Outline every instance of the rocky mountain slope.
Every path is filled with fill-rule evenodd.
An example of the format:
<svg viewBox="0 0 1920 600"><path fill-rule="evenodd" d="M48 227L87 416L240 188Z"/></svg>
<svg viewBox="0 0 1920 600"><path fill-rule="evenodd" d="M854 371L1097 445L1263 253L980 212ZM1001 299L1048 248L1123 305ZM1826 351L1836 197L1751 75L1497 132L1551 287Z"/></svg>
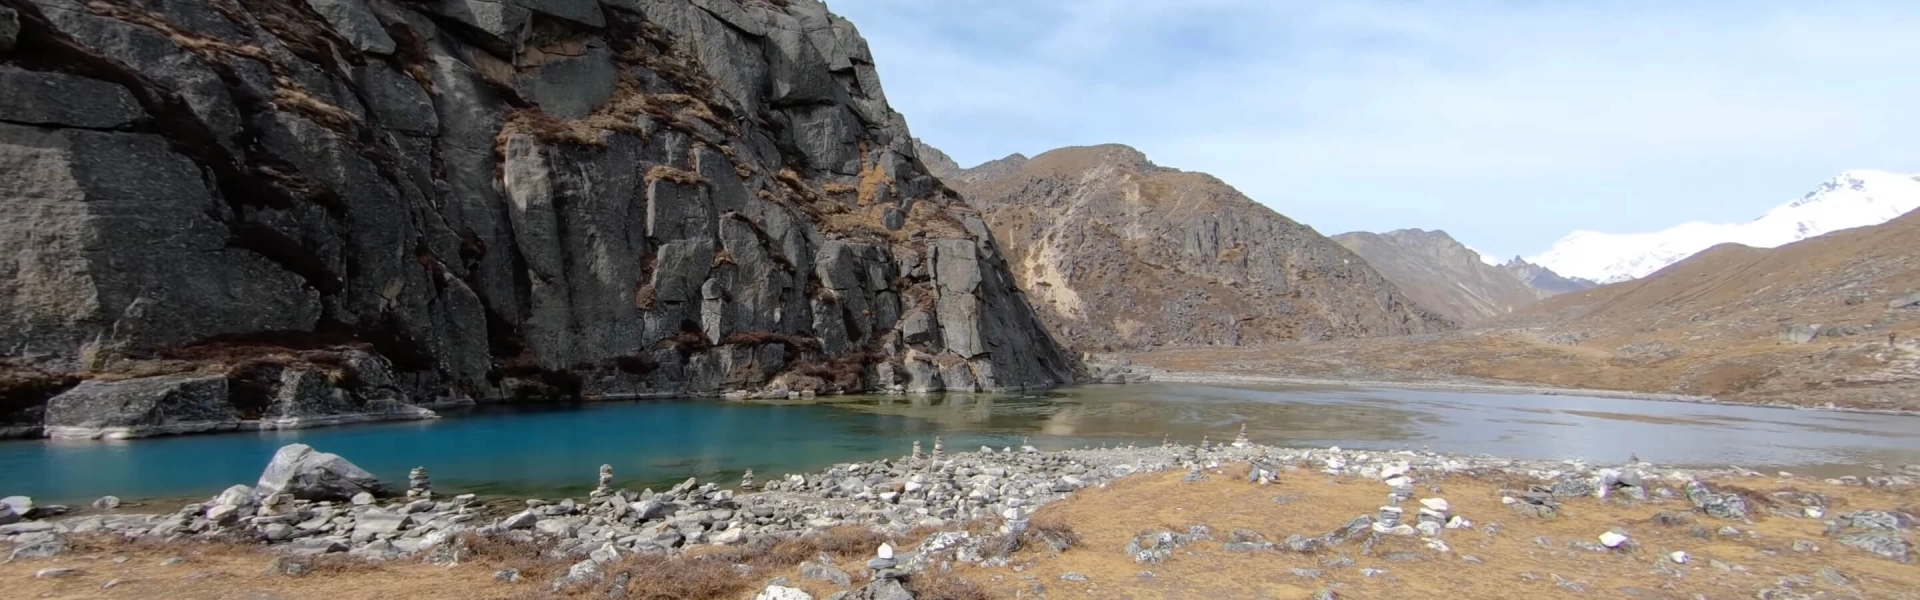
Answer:
<svg viewBox="0 0 1920 600"><path fill-rule="evenodd" d="M1135 357L1145 365L1219 371L1221 364L1256 373L1366 379L1500 381L1572 387L1702 395L1729 400L1817 406L1920 410L1920 258L1911 241L1920 235L1920 210L1883 224L1843 230L1770 249L1721 244L1640 279L1548 298L1463 332L1347 343L1283 346L1230 356L1219 353Z"/></svg>
<svg viewBox="0 0 1920 600"><path fill-rule="evenodd" d="M1480 254L1455 240L1444 231L1404 229L1384 233L1352 232L1332 236L1333 240L1357 254L1420 305L1430 308L1458 322L1473 322L1508 313L1545 295L1507 269L1485 263Z"/></svg>
<svg viewBox="0 0 1920 600"><path fill-rule="evenodd" d="M1528 260L1565 275L1609 284L1645 276L1715 245L1730 243L1768 249L1842 229L1880 224L1920 207L1920 181L1915 176L1863 169L1846 171L1800 198L1773 209L1751 222L1732 224L1693 222L1650 233L1622 234L1576 231L1558 241L1547 251Z"/></svg>
<svg viewBox="0 0 1920 600"><path fill-rule="evenodd" d="M1012 272L1046 322L1069 341L1085 349L1136 348L1158 345L1234 345L1392 335L1443 330L1453 323L1415 303L1360 258L1311 229L1254 202L1212 176L1156 166L1137 150L1119 145L1062 148L1031 158L1015 155L966 170L929 148L919 150L932 171L983 211L992 230L1004 242Z"/></svg>
<svg viewBox="0 0 1920 600"><path fill-rule="evenodd" d="M1569 293L1599 286L1598 282L1574 277L1565 277L1545 267L1527 261L1523 258L1517 256L1499 266L1540 293L1543 297Z"/></svg>
<svg viewBox="0 0 1920 600"><path fill-rule="evenodd" d="M1019 388L1067 382L1073 368L1018 291L985 221L922 167L902 117L888 107L871 54L853 26L815 0L309 0L301 3L258 0L0 0L0 61L0 196L15 214L0 227L0 336L9 365L3 411L11 422L33 424L47 398L79 380L208 371L228 378L210 394L236 404L244 421L285 386L253 365L318 372L357 405L362 382L340 352L367 351L391 367L394 387L413 399L593 396Z"/></svg>

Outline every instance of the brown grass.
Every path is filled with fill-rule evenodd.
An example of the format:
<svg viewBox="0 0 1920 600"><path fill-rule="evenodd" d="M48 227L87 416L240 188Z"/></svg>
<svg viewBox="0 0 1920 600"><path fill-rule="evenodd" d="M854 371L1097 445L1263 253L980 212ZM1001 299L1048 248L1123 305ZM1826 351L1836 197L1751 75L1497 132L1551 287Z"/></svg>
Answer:
<svg viewBox="0 0 1920 600"><path fill-rule="evenodd" d="M649 168L645 175L645 180L649 183L663 180L683 185L698 185L708 183L705 179L698 174L662 164Z"/></svg>
<svg viewBox="0 0 1920 600"><path fill-rule="evenodd" d="M636 309L643 312L652 310L655 305L655 289L652 283L642 281L636 286L634 294L634 305Z"/></svg>
<svg viewBox="0 0 1920 600"><path fill-rule="evenodd" d="M306 117L323 126L338 132L351 132L359 123L359 118L346 110L318 98L314 96L289 77L275 77L274 102L281 110Z"/></svg>
<svg viewBox="0 0 1920 600"><path fill-rule="evenodd" d="M1443 497L1479 528L1498 522L1502 533L1490 537L1481 529L1448 531L1441 537L1453 550L1445 554L1426 548L1416 537L1385 540L1365 555L1357 542L1306 555L1283 552L1227 553L1220 548L1233 528L1248 528L1276 542L1292 534L1314 536L1331 531L1358 515L1374 513L1386 497L1386 487L1362 480L1335 479L1311 472L1283 475L1278 485L1258 486L1244 483L1245 465L1236 465L1199 483L1182 483L1183 472L1141 475L1079 493L1034 515L1033 522L1069 525L1083 540L1076 550L1055 554L1043 544L1029 543L1011 559L1021 573L957 566L953 574L979 583L992 598L1013 598L1034 580L1045 584L1048 599L1159 598L1306 598L1319 589L1339 583L1339 598L1384 599L1442 597L1498 600L1564 596L1549 574L1586 582L1590 597L1618 597L1620 587L1655 587L1668 597L1751 597L1754 591L1790 574L1810 575L1817 566L1831 565L1859 581L1855 591L1816 581L1813 587L1837 596L1896 597L1920 584L1920 571L1830 542L1818 520L1760 516L1754 525L1734 524L1758 537L1696 539L1686 529L1653 527L1651 515L1668 510L1686 511L1685 500L1631 505L1579 498L1565 502L1559 518L1550 521L1521 517L1501 504L1499 488L1515 486L1514 480L1460 476L1422 479L1420 497ZM1722 489L1756 495L1789 487L1827 495L1836 504L1882 509L1912 504L1920 490L1877 491L1797 480L1789 484L1759 478L1728 482ZM1120 551L1133 536L1146 529L1183 529L1200 523L1212 527L1214 540L1184 545L1168 561L1155 565L1137 564ZM1567 547L1571 541L1589 541L1612 526L1623 528L1641 548L1632 552L1596 553ZM1673 549L1693 554L1686 578L1674 579L1650 574ZM1789 550L1795 539L1813 540L1823 549L1811 555ZM1324 577L1310 580L1287 575L1290 568L1320 569ZM1358 564L1344 568L1326 568L1320 561L1347 555ZM1747 572L1724 572L1706 566L1715 559L1743 566ZM1370 578L1359 575L1361 566L1388 570L1390 577ZM1057 578L1066 572L1087 575L1088 583L1067 583ZM1417 554L1417 561L1387 560L1394 553ZM1465 554L1480 558L1484 564L1463 563ZM1535 544L1536 536L1548 537L1551 548ZM1718 528L1721 523L1699 514L1700 521ZM1427 492L1427 485L1440 485L1444 494ZM1290 497L1283 506L1272 500L1282 495Z"/></svg>

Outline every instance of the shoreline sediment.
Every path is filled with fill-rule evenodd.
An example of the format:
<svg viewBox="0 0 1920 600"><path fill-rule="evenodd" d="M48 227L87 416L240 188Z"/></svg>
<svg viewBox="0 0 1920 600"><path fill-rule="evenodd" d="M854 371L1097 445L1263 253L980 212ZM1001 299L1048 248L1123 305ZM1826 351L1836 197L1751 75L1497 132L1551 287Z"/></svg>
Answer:
<svg viewBox="0 0 1920 600"><path fill-rule="evenodd" d="M1792 410L1906 416L1920 416L1920 411L1910 410L1855 408L1836 406L1810 406L1773 402L1747 402L1723 400L1709 396L1668 393L1544 386L1522 383L1444 381L1331 379L1291 376L1198 371L1177 371L1153 369L1152 382L1197 384L1305 386L1363 389L1392 389L1591 397Z"/></svg>

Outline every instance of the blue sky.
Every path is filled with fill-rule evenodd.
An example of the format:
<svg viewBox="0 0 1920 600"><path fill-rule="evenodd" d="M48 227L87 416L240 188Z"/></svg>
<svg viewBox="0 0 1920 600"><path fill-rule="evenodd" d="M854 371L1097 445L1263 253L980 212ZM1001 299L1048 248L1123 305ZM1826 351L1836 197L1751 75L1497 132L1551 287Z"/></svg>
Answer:
<svg viewBox="0 0 1920 600"><path fill-rule="evenodd" d="M1920 3L1911 0L1787 2L1768 0L1671 2L1271 0L828 0L832 10L852 20L871 44L890 101L919 136L968 166L1017 152L1033 155L1055 147L1115 142L1138 147L1158 164L1214 174L1264 204L1327 233L1412 227L1444 229L1490 255L1534 254L1572 229L1626 232L1658 229L1689 220L1736 221L1753 218L1851 167L1920 173Z"/></svg>

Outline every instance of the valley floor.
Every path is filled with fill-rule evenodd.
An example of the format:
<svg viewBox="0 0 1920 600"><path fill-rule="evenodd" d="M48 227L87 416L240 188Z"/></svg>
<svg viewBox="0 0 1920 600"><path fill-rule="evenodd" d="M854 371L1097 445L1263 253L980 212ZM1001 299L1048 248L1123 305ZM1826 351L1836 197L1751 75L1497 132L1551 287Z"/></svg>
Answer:
<svg viewBox="0 0 1920 600"><path fill-rule="evenodd" d="M1887 336L1824 338L1805 344L1792 344L1755 336L1718 336L1685 330L1593 336L1539 329L1489 329L1428 335L1252 347L1167 348L1130 354L1134 363L1172 372L1172 378L1194 381L1252 378L1470 388L1551 388L1543 391L1605 395L1609 392L1654 399L1718 401L1808 407L1898 411L1920 411L1920 331L1897 334L1890 345Z"/></svg>
<svg viewBox="0 0 1920 600"><path fill-rule="evenodd" d="M1066 551L1032 540L998 566L955 563L951 571L929 570L908 582L917 600L996 598L1135 599L1310 598L1324 592L1343 599L1604 597L1646 599L1737 598L1920 598L1920 570L1846 545L1825 531L1824 519L1801 515L1807 498L1820 498L1830 520L1855 510L1915 511L1920 491L1822 482L1805 478L1750 477L1718 480L1718 489L1746 497L1754 522L1718 519L1694 510L1685 497L1632 502L1619 496L1565 498L1551 519L1521 513L1503 502L1531 481L1515 475L1439 474L1416 481L1415 499L1445 498L1448 512L1470 523L1436 537L1445 548L1416 536L1384 535L1370 545L1359 539L1309 552L1287 551L1286 537L1337 531L1357 516L1378 514L1390 488L1369 478L1329 476L1308 468L1283 470L1272 486L1247 483L1248 463L1238 462L1207 470L1202 479L1178 470L1141 474L1077 493L1034 514L1034 528L1069 533ZM632 558L607 570L632 574L625 589L611 594L603 585L558 595L547 585L568 561L544 561L506 549L481 547L455 567L413 561L366 563L335 554L298 577L275 572L276 557L258 546L180 542L117 544L92 540L57 558L0 563L0 577L9 598L119 598L240 599L629 597L691 599L751 599L776 577L819 598L862 585L867 554L879 538L841 532L842 538L757 553L717 548L718 560ZM1134 537L1150 530L1191 532L1199 526L1206 536L1183 536L1161 562L1140 562L1126 548ZM800 561L832 560L852 581L837 583L802 576ZM527 577L516 584L494 580L497 569L518 567ZM1598 535L1613 531L1629 536L1619 549L1602 548ZM58 568L76 569L65 576L38 578L35 574Z"/></svg>

